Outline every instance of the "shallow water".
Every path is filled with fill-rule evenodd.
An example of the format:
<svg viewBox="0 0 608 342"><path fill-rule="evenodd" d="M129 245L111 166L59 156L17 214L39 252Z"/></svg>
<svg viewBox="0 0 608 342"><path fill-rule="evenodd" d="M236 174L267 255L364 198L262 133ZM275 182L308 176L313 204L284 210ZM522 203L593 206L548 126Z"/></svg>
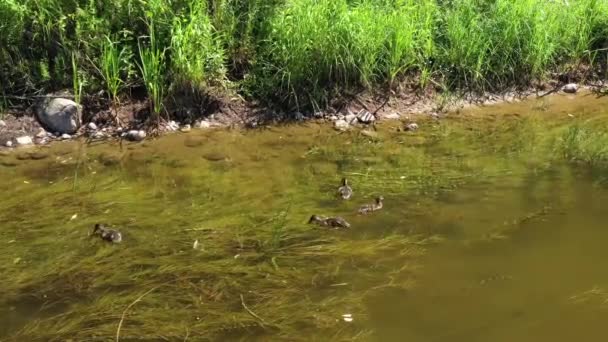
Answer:
<svg viewBox="0 0 608 342"><path fill-rule="evenodd" d="M602 174L564 163L554 149L562 131L575 120L604 119L608 100L590 95L562 96L453 113L445 121L422 121L420 133L396 132L397 122L381 124L374 140L354 132L339 134L315 123L250 131L214 131L172 135L138 145L60 143L32 154L26 150L0 156L0 245L0 338L8 340L106 340L143 338L147 340L265 340L492 341L541 341L600 340L608 313L608 273L605 269L608 211L602 209L608 194ZM340 215L354 226L350 231L325 231L305 224L311 214ZM125 242L110 246L88 235L96 221L120 227ZM385 209L366 217L355 214L358 206L381 194L386 198ZM350 202L337 201L334 193L342 176L349 177L356 193ZM353 322L345 322L343 314L352 314Z"/></svg>

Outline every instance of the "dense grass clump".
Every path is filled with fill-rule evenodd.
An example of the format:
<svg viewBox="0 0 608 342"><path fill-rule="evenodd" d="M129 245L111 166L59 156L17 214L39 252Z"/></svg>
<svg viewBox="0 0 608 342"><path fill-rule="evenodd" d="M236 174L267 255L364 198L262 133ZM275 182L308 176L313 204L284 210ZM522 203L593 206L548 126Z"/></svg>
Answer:
<svg viewBox="0 0 608 342"><path fill-rule="evenodd" d="M335 95L354 90L383 86L393 87L405 81L422 90L431 82L451 90L497 91L513 86L526 86L555 72L563 73L582 65L598 68L605 63L608 34L608 2L601 0L549 1L543 0L498 0L494 1L462 0L445 1L431 0L335 0L274 0L270 1L222 0L199 1L189 0L154 0L143 2L124 0L29 0L23 1L1 0L0 7L0 88L6 99L64 88L72 88L76 77L82 77L83 95L105 91L114 103L134 88L144 87L150 96L154 114L161 110L168 96L187 90L203 93L215 87L236 89L249 97L294 108L311 105L324 105ZM159 77L151 83L148 62L155 62Z"/></svg>

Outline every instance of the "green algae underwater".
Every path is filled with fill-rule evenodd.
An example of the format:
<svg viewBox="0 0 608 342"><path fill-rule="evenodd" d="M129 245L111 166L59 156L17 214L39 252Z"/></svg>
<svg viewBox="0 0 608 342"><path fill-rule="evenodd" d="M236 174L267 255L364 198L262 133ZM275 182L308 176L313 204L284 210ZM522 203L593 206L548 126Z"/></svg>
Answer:
<svg viewBox="0 0 608 342"><path fill-rule="evenodd" d="M373 138L354 130L343 134L316 123L270 127L266 129L196 131L133 144L64 142L43 148L17 150L0 155L0 322L0 339L8 341L213 341L217 340L362 341L543 341L600 340L608 313L608 274L605 270L608 213L602 205L608 198L606 183L608 98L588 94L561 95L452 113L442 120L420 120L418 132L399 132L400 122L383 122ZM329 230L306 224L312 214L342 216L353 225L350 230ZM97 221L120 228L124 242L112 245L90 235ZM356 215L357 207L383 194L386 207L370 216ZM355 193L350 201L337 200L336 191L342 177L349 178Z"/></svg>

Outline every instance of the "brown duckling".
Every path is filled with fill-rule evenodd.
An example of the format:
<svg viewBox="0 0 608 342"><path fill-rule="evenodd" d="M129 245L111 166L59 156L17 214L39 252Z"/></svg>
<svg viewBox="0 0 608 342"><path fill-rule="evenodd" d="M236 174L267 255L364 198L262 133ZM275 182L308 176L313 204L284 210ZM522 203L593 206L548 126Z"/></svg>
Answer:
<svg viewBox="0 0 608 342"><path fill-rule="evenodd" d="M359 208L358 213L361 214L368 214L379 210L383 208L383 200L384 200L383 196L380 196L375 199L375 203L367 204L364 205Z"/></svg>
<svg viewBox="0 0 608 342"><path fill-rule="evenodd" d="M311 224L313 223L322 226L329 227L337 229L344 228L350 228L350 224L347 221L340 217L329 217L329 218L316 215L312 215L308 223Z"/></svg>
<svg viewBox="0 0 608 342"><path fill-rule="evenodd" d="M100 236L102 240L114 243L120 243L122 240L122 235L119 231L112 229L108 228L103 224L98 224L95 224L95 226L92 234Z"/></svg>
<svg viewBox="0 0 608 342"><path fill-rule="evenodd" d="M342 186L339 187L338 192L341 198L345 200L346 200L350 199L353 194L353 190L352 189L348 184L348 182L346 178L343 178L342 181Z"/></svg>

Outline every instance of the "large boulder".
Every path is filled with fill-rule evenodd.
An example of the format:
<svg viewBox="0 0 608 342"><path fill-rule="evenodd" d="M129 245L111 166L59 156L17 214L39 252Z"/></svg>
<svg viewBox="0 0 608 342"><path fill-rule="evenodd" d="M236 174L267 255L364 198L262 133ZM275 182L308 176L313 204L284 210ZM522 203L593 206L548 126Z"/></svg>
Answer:
<svg viewBox="0 0 608 342"><path fill-rule="evenodd" d="M71 100L63 98L52 98L50 99L46 99L39 107L37 111L37 117L40 123L50 132L56 132L60 134L75 134L82 122L82 107L75 102Z"/></svg>

